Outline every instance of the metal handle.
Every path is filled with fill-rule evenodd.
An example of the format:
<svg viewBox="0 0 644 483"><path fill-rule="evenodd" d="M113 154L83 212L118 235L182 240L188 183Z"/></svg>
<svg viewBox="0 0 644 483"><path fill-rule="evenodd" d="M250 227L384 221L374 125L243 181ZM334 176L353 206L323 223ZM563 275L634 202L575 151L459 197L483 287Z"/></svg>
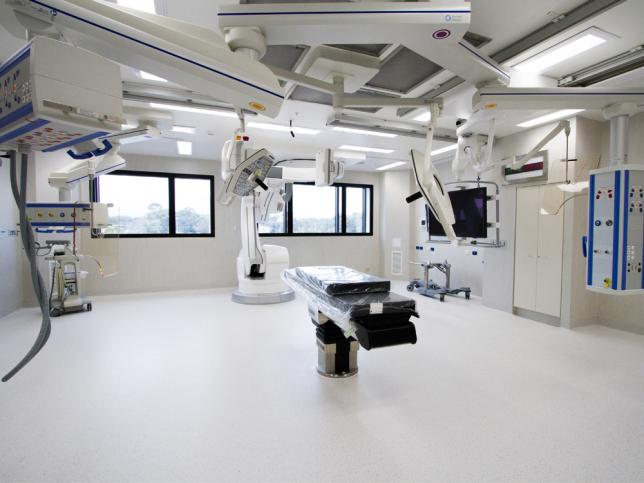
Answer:
<svg viewBox="0 0 644 483"><path fill-rule="evenodd" d="M268 191L269 188L268 187L263 181L257 178L257 179L254 180L257 185L265 191Z"/></svg>
<svg viewBox="0 0 644 483"><path fill-rule="evenodd" d="M91 153L95 156L100 156L105 154L111 150L113 146L112 145L109 140L103 138L102 142L104 146L104 148L98 148Z"/></svg>
<svg viewBox="0 0 644 483"><path fill-rule="evenodd" d="M84 160L93 157L93 153L91 152L90 152L79 154L76 153L71 149L67 151L67 154L72 158L76 160Z"/></svg>
<svg viewBox="0 0 644 483"><path fill-rule="evenodd" d="M581 239L582 245L582 249L583 257L586 258L587 258L587 254L588 246L587 248L588 242L588 237L587 235L583 235Z"/></svg>
<svg viewBox="0 0 644 483"><path fill-rule="evenodd" d="M419 191L405 198L407 203L411 203L423 197L422 193Z"/></svg>

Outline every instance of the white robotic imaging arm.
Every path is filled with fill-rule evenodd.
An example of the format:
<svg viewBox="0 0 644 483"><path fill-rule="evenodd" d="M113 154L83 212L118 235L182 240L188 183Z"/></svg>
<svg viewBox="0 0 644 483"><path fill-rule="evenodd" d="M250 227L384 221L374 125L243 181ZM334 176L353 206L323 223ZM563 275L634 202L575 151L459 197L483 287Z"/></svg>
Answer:
<svg viewBox="0 0 644 483"><path fill-rule="evenodd" d="M438 173L432 161L431 156L433 137L436 122L440 109L437 104L430 105L431 119L427 134L425 152L423 153L416 150L411 150L412 166L419 192L407 198L407 202L412 202L422 197L428 205L435 217L442 225L446 235L451 241L456 240L456 235L453 226L455 219L450 199L448 193L443 186Z"/></svg>

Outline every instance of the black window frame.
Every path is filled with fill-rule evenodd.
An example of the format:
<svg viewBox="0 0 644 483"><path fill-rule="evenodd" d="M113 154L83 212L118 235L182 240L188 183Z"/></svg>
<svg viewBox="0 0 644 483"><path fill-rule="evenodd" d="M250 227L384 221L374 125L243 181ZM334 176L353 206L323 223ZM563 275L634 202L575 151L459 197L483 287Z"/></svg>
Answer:
<svg viewBox="0 0 644 483"><path fill-rule="evenodd" d="M109 175L115 175L166 178L168 183L169 219L169 233L129 234L105 234L99 236L105 238L214 238L216 233L215 224L215 181L213 175L190 174L131 170L117 170L109 173ZM176 233L175 179L193 179L208 180L210 184L210 233ZM93 180L92 187L92 201L96 202L100 202L100 176Z"/></svg>
<svg viewBox="0 0 644 483"><path fill-rule="evenodd" d="M285 206L283 213L284 219L285 233L259 233L259 237L334 237L357 236L373 236L373 231L374 215L373 211L374 203L374 186L371 184L349 183L335 183L329 186L340 188L336 190L336 211L335 216L337 233L297 233L293 232L293 195ZM369 216L368 231L355 233L351 232L346 232L346 188L368 188L369 196L366 195L367 190L363 191L365 205L368 209ZM295 182L294 185L316 185L312 182ZM363 219L367 217L366 209L363 214ZM364 225L367 225L366 220L364 220Z"/></svg>

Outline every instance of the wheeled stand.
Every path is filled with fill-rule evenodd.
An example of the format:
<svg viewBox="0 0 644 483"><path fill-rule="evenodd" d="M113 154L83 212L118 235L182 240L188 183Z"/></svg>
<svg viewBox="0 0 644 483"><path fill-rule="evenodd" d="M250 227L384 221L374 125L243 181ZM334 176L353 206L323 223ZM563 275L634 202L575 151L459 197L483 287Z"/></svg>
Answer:
<svg viewBox="0 0 644 483"><path fill-rule="evenodd" d="M87 302L73 307L65 307L64 305L56 306L50 306L50 316L54 317L58 317L66 314L80 312L92 312L92 302Z"/></svg>
<svg viewBox="0 0 644 483"><path fill-rule="evenodd" d="M423 262L411 262L422 267L424 271L423 280L415 279L409 282L406 289L410 292L416 291L422 295L433 298L438 298L442 303L447 295L457 295L463 292L466 299L470 299L471 290L470 287L450 288L450 275L451 265L446 261L441 263ZM445 274L446 283L445 286L441 286L432 281L429 277L429 271L434 268Z"/></svg>
<svg viewBox="0 0 644 483"><path fill-rule="evenodd" d="M53 255L45 259L50 260L52 274L49 301L49 312L51 317L57 317L66 314L78 312L92 311L92 303L86 298L82 296L82 289L80 265L80 261L70 248L68 241L47 241L53 248Z"/></svg>

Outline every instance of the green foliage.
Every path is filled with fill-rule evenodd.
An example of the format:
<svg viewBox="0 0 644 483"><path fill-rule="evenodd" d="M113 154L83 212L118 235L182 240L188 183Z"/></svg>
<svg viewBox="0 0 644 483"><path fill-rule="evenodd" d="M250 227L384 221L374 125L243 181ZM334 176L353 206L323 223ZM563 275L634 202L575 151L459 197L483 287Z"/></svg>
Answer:
<svg viewBox="0 0 644 483"><path fill-rule="evenodd" d="M294 233L336 233L336 222L335 217L332 218L302 218L293 220L293 229Z"/></svg>
<svg viewBox="0 0 644 483"><path fill-rule="evenodd" d="M176 232L180 234L198 234L209 233L210 229L210 219L207 215L201 214L192 208L187 207L176 212Z"/></svg>
<svg viewBox="0 0 644 483"><path fill-rule="evenodd" d="M138 217L125 216L119 217L110 217L109 221L112 226L104 232L108 234L169 234L169 210L157 203L153 203L148 206L148 211L144 216ZM192 208L186 208L176 212L176 232L180 234L194 234L209 233L210 229L210 216L201 214Z"/></svg>

